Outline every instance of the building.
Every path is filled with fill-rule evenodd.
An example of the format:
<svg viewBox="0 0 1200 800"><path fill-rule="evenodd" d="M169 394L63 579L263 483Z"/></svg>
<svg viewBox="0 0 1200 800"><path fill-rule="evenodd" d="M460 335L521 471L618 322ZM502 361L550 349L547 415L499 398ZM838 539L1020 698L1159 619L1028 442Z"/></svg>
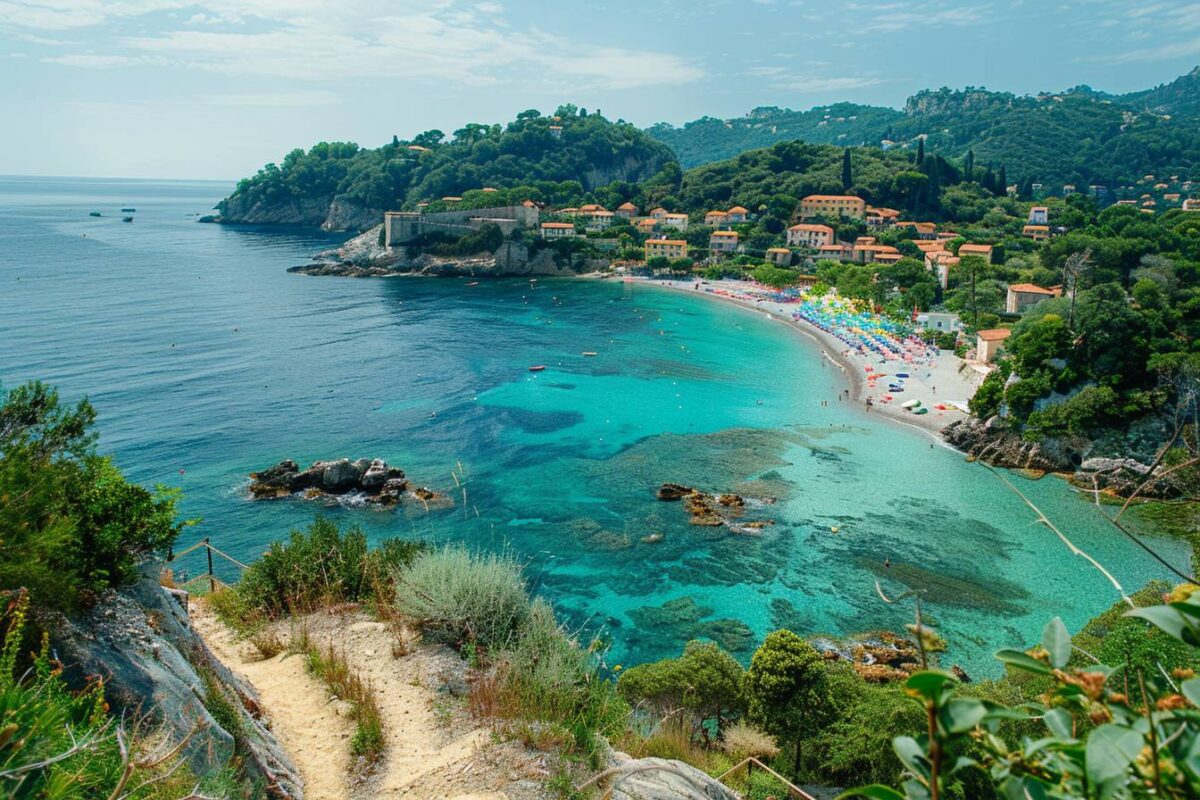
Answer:
<svg viewBox="0 0 1200 800"><path fill-rule="evenodd" d="M1043 226L1048 225L1048 208L1043 206L1035 206L1030 209L1028 219L1028 225Z"/></svg>
<svg viewBox="0 0 1200 800"><path fill-rule="evenodd" d="M900 214L898 210L887 208L881 208L865 207L865 220L868 226L875 228L885 228L894 224L898 221Z"/></svg>
<svg viewBox="0 0 1200 800"><path fill-rule="evenodd" d="M852 253L852 259L860 263L879 263L884 264L897 262L903 257L899 250L891 246L876 244L873 239L869 242L859 242L854 245ZM872 237L862 237L870 239Z"/></svg>
<svg viewBox="0 0 1200 800"><path fill-rule="evenodd" d="M1063 198L1074 194L1077 192L1076 186L1072 184L1067 184L1062 187L1062 192Z"/></svg>
<svg viewBox="0 0 1200 800"><path fill-rule="evenodd" d="M1200 199L1190 198L1183 201L1183 210L1188 211L1200 211Z"/></svg>
<svg viewBox="0 0 1200 800"><path fill-rule="evenodd" d="M960 332L963 328L963 324L958 314L947 312L926 312L916 316L916 321L923 329L941 332Z"/></svg>
<svg viewBox="0 0 1200 800"><path fill-rule="evenodd" d="M657 227L658 223L655 219L650 218L638 220L635 224L635 228L642 233L650 233Z"/></svg>
<svg viewBox="0 0 1200 800"><path fill-rule="evenodd" d="M1012 314L1018 314L1046 299L1060 297L1062 293L1062 287L1045 288L1028 283L1010 285L1007 290L1006 305L1006 312Z"/></svg>
<svg viewBox="0 0 1200 800"><path fill-rule="evenodd" d="M988 264L992 263L994 249L992 245L980 244L969 244L965 243L960 246L957 254L960 258L970 256L975 256L983 258Z"/></svg>
<svg viewBox="0 0 1200 800"><path fill-rule="evenodd" d="M560 138L563 130L562 126L556 125L550 125L549 130L550 134L555 138Z"/></svg>
<svg viewBox="0 0 1200 800"><path fill-rule="evenodd" d="M895 227L900 228L911 228L915 233L918 239L927 240L933 239L938 236L935 223L929 222L900 221L895 223Z"/></svg>
<svg viewBox="0 0 1200 800"><path fill-rule="evenodd" d="M1181 198L1181 194L1177 193L1167 193L1163 195L1163 199L1165 202L1174 203L1179 202Z"/></svg>
<svg viewBox="0 0 1200 800"><path fill-rule="evenodd" d="M817 249L825 245L834 245L834 230L829 226L817 224L797 224L788 228L786 232L786 238L788 246L807 247Z"/></svg>
<svg viewBox="0 0 1200 800"><path fill-rule="evenodd" d="M824 245L819 247L816 257L817 259L838 260L845 260L848 249L846 246L839 244Z"/></svg>
<svg viewBox="0 0 1200 800"><path fill-rule="evenodd" d="M592 211L588 216L586 224L588 230L598 231L606 229L611 226L616 213L606 210Z"/></svg>
<svg viewBox="0 0 1200 800"><path fill-rule="evenodd" d="M644 256L647 261L657 257L663 257L673 260L687 257L687 242L683 240L659 239L648 239L644 245Z"/></svg>
<svg viewBox="0 0 1200 800"><path fill-rule="evenodd" d="M976 360L985 364L993 362L998 354L1005 340L1011 335L1011 331L1007 329L989 329L977 331Z"/></svg>
<svg viewBox="0 0 1200 800"><path fill-rule="evenodd" d="M767 250L765 256L766 261L775 265L785 267L790 265L793 255L790 249L783 247L772 247Z"/></svg>
<svg viewBox="0 0 1200 800"><path fill-rule="evenodd" d="M707 211L704 221L705 226L716 227L728 224L729 220L729 216L727 212L718 210Z"/></svg>
<svg viewBox="0 0 1200 800"><path fill-rule="evenodd" d="M638 207L630 202L626 202L617 207L615 214L619 217L625 219L631 219L637 216L639 211Z"/></svg>
<svg viewBox="0 0 1200 800"><path fill-rule="evenodd" d="M423 210L412 212L384 212L384 246L390 248L407 243L425 234L432 233L442 233L456 237L479 230L484 224L496 224L506 236L518 229L532 229L538 227L540 210L534 204L483 208L459 209L427 213ZM419 209L427 208L429 204L418 204Z"/></svg>
<svg viewBox="0 0 1200 800"><path fill-rule="evenodd" d="M865 201L856 196L820 195L811 195L801 199L800 210L800 215L802 219L817 217L847 217L855 219L864 219L866 206Z"/></svg>
<svg viewBox="0 0 1200 800"><path fill-rule="evenodd" d="M1048 225L1025 225L1022 230L1022 236L1037 241L1043 241L1048 239L1050 234Z"/></svg>
<svg viewBox="0 0 1200 800"><path fill-rule="evenodd" d="M737 231L721 230L717 230L712 233L710 237L709 246L710 251L715 254L727 254L735 252L738 245L739 235Z"/></svg>
<svg viewBox="0 0 1200 800"><path fill-rule="evenodd" d="M747 221L749 212L747 209L739 205L729 209L727 213L729 223L743 223Z"/></svg>
<svg viewBox="0 0 1200 800"><path fill-rule="evenodd" d="M663 207L657 207L650 212L650 217L660 222L664 220L668 213Z"/></svg>
<svg viewBox="0 0 1200 800"><path fill-rule="evenodd" d="M572 237L576 235L575 227L574 223L547 222L543 222L540 227L541 237L544 239L555 239Z"/></svg>
<svg viewBox="0 0 1200 800"><path fill-rule="evenodd" d="M944 291L948 287L948 277L950 269L959 264L960 259L948 251L944 250L926 252L925 257L926 269L936 275L939 284Z"/></svg>
<svg viewBox="0 0 1200 800"><path fill-rule="evenodd" d="M663 227L672 227L682 231L687 231L689 217L687 214L677 213L667 213L662 220Z"/></svg>

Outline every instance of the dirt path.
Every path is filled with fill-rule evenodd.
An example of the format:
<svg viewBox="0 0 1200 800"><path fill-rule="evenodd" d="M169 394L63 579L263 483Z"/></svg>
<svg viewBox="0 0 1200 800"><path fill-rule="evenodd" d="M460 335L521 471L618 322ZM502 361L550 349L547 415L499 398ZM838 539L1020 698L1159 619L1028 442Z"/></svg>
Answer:
<svg viewBox="0 0 1200 800"><path fill-rule="evenodd" d="M541 779L548 775L544 755L528 751L517 742L495 742L491 730L471 719L465 711L466 668L460 657L443 647L415 646L410 633L401 632L402 645L394 628L355 612L312 614L299 621L315 644L322 647L330 643L347 658L353 669L369 680L381 709L387 748L382 762L364 779L351 786L349 744L353 726L320 684L304 672L302 659L277 657L256 662L252 645L235 643L231 632L198 603L193 603L193 624L219 658L251 681L272 719L273 728L305 778L305 800L369 800L399 798L406 800L549 800Z"/></svg>
<svg viewBox="0 0 1200 800"><path fill-rule="evenodd" d="M212 614L202 601L193 601L190 605L191 623L217 657L231 669L241 674L253 685L269 714L272 728L298 768L303 779L306 800L347 800L351 794L348 780L350 757L348 743L354 727L349 718L341 714L321 684L306 673L303 658L282 653L265 661L251 644L236 641L231 631Z"/></svg>

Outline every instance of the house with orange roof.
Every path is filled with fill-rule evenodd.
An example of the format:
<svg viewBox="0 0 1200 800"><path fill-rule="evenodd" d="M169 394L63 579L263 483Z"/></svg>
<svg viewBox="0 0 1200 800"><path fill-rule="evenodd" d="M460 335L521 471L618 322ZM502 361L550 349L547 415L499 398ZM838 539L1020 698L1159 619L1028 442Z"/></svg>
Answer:
<svg viewBox="0 0 1200 800"><path fill-rule="evenodd" d="M562 126L558 125L550 125L549 130L550 134L555 138L560 138L563 130Z"/></svg>
<svg viewBox="0 0 1200 800"><path fill-rule="evenodd" d="M1200 199L1192 198L1184 199L1182 207L1184 211L1200 211Z"/></svg>
<svg viewBox="0 0 1200 800"><path fill-rule="evenodd" d="M685 240L664 239L648 239L644 244L644 256L647 261L653 258L662 257L674 260L686 257L688 244Z"/></svg>
<svg viewBox="0 0 1200 800"><path fill-rule="evenodd" d="M1045 288L1029 283L1012 284L1008 287L1006 299L1006 312L1010 314L1019 314L1046 299L1054 298L1062 296L1062 287Z"/></svg>
<svg viewBox="0 0 1200 800"><path fill-rule="evenodd" d="M1049 227L1046 225L1025 225L1022 230L1022 237L1029 238L1035 241L1043 241L1049 239Z"/></svg>
<svg viewBox="0 0 1200 800"><path fill-rule="evenodd" d="M743 223L747 221L749 212L747 209L739 205L728 210L727 214L729 223Z"/></svg>
<svg viewBox="0 0 1200 800"><path fill-rule="evenodd" d="M576 235L575 226L573 223L550 222L543 222L540 226L540 231L542 239L556 239L572 237Z"/></svg>
<svg viewBox="0 0 1200 800"><path fill-rule="evenodd" d="M994 249L993 245L987 244L972 244L964 243L959 247L958 254L959 258L970 256L975 256L983 258L988 264L992 263Z"/></svg>
<svg viewBox="0 0 1200 800"><path fill-rule="evenodd" d="M818 224L797 224L788 228L786 232L787 245L797 247L820 248L821 246L834 244L834 230L829 226Z"/></svg>
<svg viewBox="0 0 1200 800"><path fill-rule="evenodd" d="M864 218L866 205L864 200L856 196L842 195L809 195L801 200L800 207L800 215L802 220L820 216L832 218L841 217L846 217L860 220Z"/></svg>
<svg viewBox="0 0 1200 800"><path fill-rule="evenodd" d="M637 221L634 226L639 232L646 233L652 232L657 227L658 223L654 218L646 218Z"/></svg>
<svg viewBox="0 0 1200 800"><path fill-rule="evenodd" d="M841 244L830 244L820 246L816 255L817 260L845 260L850 248Z"/></svg>
<svg viewBox="0 0 1200 800"><path fill-rule="evenodd" d="M1167 193L1163 195L1163 201L1173 203L1180 201L1181 195L1180 193Z"/></svg>
<svg viewBox="0 0 1200 800"><path fill-rule="evenodd" d="M606 229L611 226L615 215L613 212L602 209L590 212L587 216L586 228L589 230L597 231Z"/></svg>
<svg viewBox="0 0 1200 800"><path fill-rule="evenodd" d="M869 206L865 208L865 220L868 226L875 228L883 228L888 227L894 224L898 221L900 215L900 211L888 208L877 208Z"/></svg>
<svg viewBox="0 0 1200 800"><path fill-rule="evenodd" d="M985 364L992 363L1001 350L1004 341L1011 335L1011 331L1007 329L989 329L977 331L976 352L976 360Z"/></svg>
<svg viewBox="0 0 1200 800"><path fill-rule="evenodd" d="M772 247L767 249L765 256L766 261L775 265L785 267L790 265L793 257L792 251L788 248L784 247Z"/></svg>
<svg viewBox="0 0 1200 800"><path fill-rule="evenodd" d="M895 223L895 227L900 228L911 228L915 233L919 239L926 240L937 237L936 224L931 222L899 221Z"/></svg>
<svg viewBox="0 0 1200 800"><path fill-rule="evenodd" d="M877 261L884 263L894 263L902 258L902 255L896 247L874 243L873 237L861 237L859 242L854 245L852 252L854 260L860 263L873 263ZM861 242L861 238L871 239L869 242Z"/></svg>
<svg viewBox="0 0 1200 800"><path fill-rule="evenodd" d="M948 277L950 269L959 264L960 259L945 249L926 253L925 258L926 269L936 275L939 284L944 291L948 287Z"/></svg>
<svg viewBox="0 0 1200 800"><path fill-rule="evenodd" d="M1048 225L1048 208L1044 206L1034 206L1029 210L1028 221L1028 225Z"/></svg>
<svg viewBox="0 0 1200 800"><path fill-rule="evenodd" d="M663 221L669 212L665 208L657 207L650 211L650 216L654 219L660 222Z"/></svg>
<svg viewBox="0 0 1200 800"><path fill-rule="evenodd" d="M739 235L737 231L727 230L717 230L712 232L709 243L709 248L712 253L717 254L728 254L736 251L739 241Z"/></svg>
<svg viewBox="0 0 1200 800"><path fill-rule="evenodd" d="M617 216L626 219L631 219L637 216L639 211L638 207L630 202L627 201L619 206L618 207L615 212Z"/></svg>
<svg viewBox="0 0 1200 800"><path fill-rule="evenodd" d="M705 213L704 225L714 227L729 223L729 216L727 212L719 210L711 210Z"/></svg>
<svg viewBox="0 0 1200 800"><path fill-rule="evenodd" d="M682 231L686 231L688 226L689 215L682 213L667 213L662 220L663 227L672 227Z"/></svg>
<svg viewBox="0 0 1200 800"><path fill-rule="evenodd" d="M461 202L463 197L457 196L445 196L441 198L441 202L452 203Z"/></svg>

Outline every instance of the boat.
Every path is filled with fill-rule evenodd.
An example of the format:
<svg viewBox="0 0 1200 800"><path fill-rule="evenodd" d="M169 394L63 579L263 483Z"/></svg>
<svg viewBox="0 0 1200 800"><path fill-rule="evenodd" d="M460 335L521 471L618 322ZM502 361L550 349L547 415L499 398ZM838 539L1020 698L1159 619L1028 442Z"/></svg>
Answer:
<svg viewBox="0 0 1200 800"><path fill-rule="evenodd" d="M91 211L93 212L90 212L89 216L94 217L102 217L101 212L95 211Z"/></svg>
<svg viewBox="0 0 1200 800"><path fill-rule="evenodd" d="M466 286L471 287L478 286L480 282L476 281L474 281L466 284Z"/></svg>
<svg viewBox="0 0 1200 800"><path fill-rule="evenodd" d="M588 357L593 357L598 355L598 353L594 351L584 351L583 350L582 355Z"/></svg>
<svg viewBox="0 0 1200 800"><path fill-rule="evenodd" d="M121 211L123 213L132 213L137 212L135 208L128 207L130 208L122 208Z"/></svg>
<svg viewBox="0 0 1200 800"><path fill-rule="evenodd" d="M911 374L905 373L901 373L899 372L895 374L896 379L897 378L909 378Z"/></svg>
<svg viewBox="0 0 1200 800"><path fill-rule="evenodd" d="M534 365L536 366L531 366L527 369L531 372L540 372L545 370L547 368L543 365Z"/></svg>
<svg viewBox="0 0 1200 800"><path fill-rule="evenodd" d="M920 400L915 398L907 401L901 404L901 407L909 410L913 410L919 408L922 404Z"/></svg>
<svg viewBox="0 0 1200 800"><path fill-rule="evenodd" d="M130 223L134 220L133 216L126 216L122 218L122 222Z"/></svg>
<svg viewBox="0 0 1200 800"><path fill-rule="evenodd" d="M924 415L929 413L927 408L922 407L914 410L913 413L917 415Z"/></svg>

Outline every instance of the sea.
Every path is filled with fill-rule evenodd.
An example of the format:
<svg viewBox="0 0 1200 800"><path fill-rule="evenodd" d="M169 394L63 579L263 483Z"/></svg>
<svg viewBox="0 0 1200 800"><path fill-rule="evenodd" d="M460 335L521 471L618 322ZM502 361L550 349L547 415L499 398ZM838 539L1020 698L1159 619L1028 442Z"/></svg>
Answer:
<svg viewBox="0 0 1200 800"><path fill-rule="evenodd" d="M365 531L373 542L396 536L509 554L522 563L531 589L552 602L566 627L606 642L609 667L675 656L690 638L714 638L745 662L766 633L782 626L816 638L901 628L913 618L915 597L949 646L943 660L981 677L1000 673L994 650L1034 644L1047 620L1059 615L1073 631L1121 598L1108 579L1070 550L997 475L919 432L838 400L842 378L808 338L767 315L684 293L613 281L413 278L371 279L302 276L286 270L345 238L309 231L199 223L233 186L222 182L0 177L0 383L9 388L34 378L53 383L68 401L88 396L98 411L99 444L135 482L180 487L182 515L193 520L176 549L204 539L245 562L321 513ZM418 483L450 495L453 508L379 510L351 503L329 507L302 500L250 501L247 475L288 457L302 463L337 457L386 459ZM1073 543L1105 565L1129 592L1170 574L1106 522L1099 507L1059 479L1006 475ZM750 498L745 518L774 522L760 530L692 526L681 503L658 501L655 490L666 481ZM1191 552L1183 543L1149 533L1147 542L1170 561L1185 567ZM185 576L204 572L203 557L195 552L172 565ZM217 571L235 581L240 568L218 557Z"/></svg>

